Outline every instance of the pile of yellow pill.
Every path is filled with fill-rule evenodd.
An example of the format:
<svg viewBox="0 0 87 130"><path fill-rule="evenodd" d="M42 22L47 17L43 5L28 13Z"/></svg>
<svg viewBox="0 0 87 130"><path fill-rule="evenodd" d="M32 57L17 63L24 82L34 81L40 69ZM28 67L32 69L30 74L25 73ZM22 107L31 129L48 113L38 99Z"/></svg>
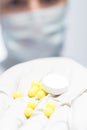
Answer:
<svg viewBox="0 0 87 130"><path fill-rule="evenodd" d="M49 118L50 118L53 113L54 112L56 107L54 103L50 102L49 101L46 105L45 109L44 110L44 115Z"/></svg>
<svg viewBox="0 0 87 130"><path fill-rule="evenodd" d="M35 97L39 100L40 100L46 96L47 94L47 93L42 86L42 84L38 82L32 82L32 86L31 87L28 91L28 96L32 98Z"/></svg>
<svg viewBox="0 0 87 130"><path fill-rule="evenodd" d="M26 95L30 98L33 98L28 102L25 109L24 110L24 114L26 118L30 118L32 116L33 112L37 106L38 99L39 100L40 100L44 98L44 97L48 95L48 94L44 89L41 83L39 82L35 82L33 81L31 85L31 87L28 91L28 95ZM45 107L44 112L45 116L49 118L51 116L55 109L55 105L53 103L49 102L48 104L47 102L46 109ZM24 95L19 91L15 91L13 94L13 98L15 99L20 98ZM36 98L33 99L34 96Z"/></svg>

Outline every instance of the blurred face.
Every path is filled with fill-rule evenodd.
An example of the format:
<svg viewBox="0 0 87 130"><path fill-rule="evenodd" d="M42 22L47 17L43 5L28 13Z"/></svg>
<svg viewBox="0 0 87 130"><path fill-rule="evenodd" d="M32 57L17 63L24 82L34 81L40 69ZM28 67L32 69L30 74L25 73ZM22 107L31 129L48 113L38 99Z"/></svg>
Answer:
<svg viewBox="0 0 87 130"><path fill-rule="evenodd" d="M28 60L32 58L39 57L53 56L57 55L62 47L63 40L64 36L65 29L64 24L64 17L66 10L66 0L0 0L1 3L0 4L1 8L0 13L0 23L2 27L3 38L7 48L9 52L10 52L21 60L26 61L26 59ZM23 51L21 50L22 48L23 50Z"/></svg>
<svg viewBox="0 0 87 130"><path fill-rule="evenodd" d="M1 7L0 8L1 8L0 13L3 14L9 14L21 12L26 11L31 11L40 9L47 8L57 5L61 5L66 3L66 0L0 0Z"/></svg>

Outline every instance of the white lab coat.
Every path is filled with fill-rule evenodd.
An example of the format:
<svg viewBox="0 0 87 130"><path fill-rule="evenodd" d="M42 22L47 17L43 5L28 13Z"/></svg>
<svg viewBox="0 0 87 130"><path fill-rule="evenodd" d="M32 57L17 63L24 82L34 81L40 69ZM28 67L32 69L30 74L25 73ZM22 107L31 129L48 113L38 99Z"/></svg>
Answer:
<svg viewBox="0 0 87 130"><path fill-rule="evenodd" d="M44 59L36 60L17 65L18 66L13 67L0 76L0 109L0 130L23 130L27 129L36 130L36 129L41 130L59 130L57 129L66 130L86 130L87 128L87 84L87 72L86 68L83 67L77 63L69 59L65 58L46 58L48 59ZM68 91L58 97L55 98L49 95L41 101L40 102L35 111L30 119L26 119L23 113L26 103L29 99L27 96L27 92L31 83L32 80L37 81L39 80L49 72L54 72L58 73L58 74L66 77L69 81L69 87ZM58 103L57 107L54 113L51 117L50 119L46 118L43 113L43 108L47 101L51 101L49 100L53 100ZM12 93L17 90L23 92L23 97L19 99L13 100L12 95Z"/></svg>

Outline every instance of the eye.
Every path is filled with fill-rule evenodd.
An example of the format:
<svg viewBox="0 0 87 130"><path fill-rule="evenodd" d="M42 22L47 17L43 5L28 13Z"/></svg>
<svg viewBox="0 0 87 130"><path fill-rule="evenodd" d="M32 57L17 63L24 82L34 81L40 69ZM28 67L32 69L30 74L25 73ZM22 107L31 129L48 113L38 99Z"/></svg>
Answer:
<svg viewBox="0 0 87 130"><path fill-rule="evenodd" d="M19 6L17 5L22 5L26 3L26 0L13 0L8 4L12 5L16 5Z"/></svg>
<svg viewBox="0 0 87 130"><path fill-rule="evenodd" d="M28 1L26 0L13 0L13 4L14 4L18 5L19 3L19 5L24 4Z"/></svg>
<svg viewBox="0 0 87 130"><path fill-rule="evenodd" d="M23 4L23 7L26 3L26 0L10 0L6 5L7 7L11 7L22 6Z"/></svg>
<svg viewBox="0 0 87 130"><path fill-rule="evenodd" d="M60 2L64 0L40 0L40 4L45 7L49 7L60 3Z"/></svg>
<svg viewBox="0 0 87 130"><path fill-rule="evenodd" d="M42 0L39 2L49 4L53 4L61 0Z"/></svg>
<svg viewBox="0 0 87 130"><path fill-rule="evenodd" d="M0 0L1 1L3 1L3 4L2 2L0 13L3 14L7 14L11 13L20 12L26 10L27 10L27 4L28 0Z"/></svg>

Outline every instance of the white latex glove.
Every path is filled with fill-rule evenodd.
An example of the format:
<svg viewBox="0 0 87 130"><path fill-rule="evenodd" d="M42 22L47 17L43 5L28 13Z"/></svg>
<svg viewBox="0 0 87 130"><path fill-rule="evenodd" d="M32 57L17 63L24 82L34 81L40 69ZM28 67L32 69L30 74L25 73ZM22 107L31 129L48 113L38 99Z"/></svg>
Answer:
<svg viewBox="0 0 87 130"><path fill-rule="evenodd" d="M59 128L62 130L85 130L86 127L87 129L86 121L87 123L87 116L85 119L85 123L81 117L81 113L83 113L84 117L87 112L87 109L84 109L84 107L87 108L87 101L83 99L87 98L87 94L85 94L87 88L86 86L87 82L87 70L83 67L71 60L66 58L48 58L46 59L35 60L33 61L24 63L13 67L4 73L0 78L0 93L5 97L7 96L8 98L4 98L6 99L4 103L3 101L2 107L7 102L6 106L8 109L6 112L6 115L4 114L0 121L1 121L0 124L5 124L10 124L9 122L13 122L14 125L9 125L8 130L17 130L15 129L25 130L25 128L31 129L31 125L31 124L35 123L34 124L32 127L32 129L34 130L34 128L38 129L39 130L48 130L54 128L52 129L56 130ZM19 125L20 119L22 122L22 117L18 115L16 116L15 112L12 114L10 114L14 109L15 108L19 108L19 103L21 107L21 105L24 99L21 99L18 104L14 105L12 98L12 93L17 90L22 92L24 95L25 96L27 95L27 91L32 81L37 81L41 80L42 77L49 73L50 72L54 72L58 73L58 74L66 77L69 81L69 88L67 92L63 94L59 97L55 98L53 98L53 100L60 101L61 107L59 104L59 110L57 107L57 109L53 115L48 121L46 117L44 117L42 111L40 111L40 116L38 111L39 107L36 111L36 114L29 120L25 121L25 119L23 119L23 122L22 127L18 127L21 125ZM4 129L7 128L0 125L0 129L2 130L6 130ZM43 101L41 107L40 105L40 110L42 109L43 103ZM9 98L10 98L11 103L9 105ZM45 103L46 103L48 99L45 99ZM0 97L0 101L4 100L1 98ZM78 106L79 102L81 102L80 105L79 104ZM56 118L55 117L54 119L55 115L57 115ZM9 114L10 115L12 116L10 118ZM33 127L35 125L37 127ZM83 100L84 100L84 103L83 104ZM8 120L8 123L7 122L7 118ZM23 105L22 109L24 107ZM42 120L42 121L40 120L41 118ZM2 126L3 128L3 129L1 128ZM4 112L6 109L5 107L5 109ZM43 121L44 119L44 123ZM80 126L79 124L80 122ZM54 126L55 124L55 128Z"/></svg>

